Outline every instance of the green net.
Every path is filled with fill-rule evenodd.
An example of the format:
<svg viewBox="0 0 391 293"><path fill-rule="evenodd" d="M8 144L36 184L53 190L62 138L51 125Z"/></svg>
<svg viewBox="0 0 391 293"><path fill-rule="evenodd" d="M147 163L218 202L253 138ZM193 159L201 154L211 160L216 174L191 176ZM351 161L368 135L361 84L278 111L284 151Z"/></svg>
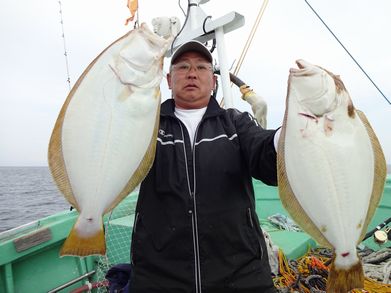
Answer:
<svg viewBox="0 0 391 293"><path fill-rule="evenodd" d="M104 282L106 273L112 266L123 263L130 263L130 251L131 235L133 227L135 211L137 201L138 189L124 199L112 212L105 216L105 230L106 246L107 250L106 255L97 257L97 261L96 276L97 282ZM108 292L106 287L98 287L96 292Z"/></svg>

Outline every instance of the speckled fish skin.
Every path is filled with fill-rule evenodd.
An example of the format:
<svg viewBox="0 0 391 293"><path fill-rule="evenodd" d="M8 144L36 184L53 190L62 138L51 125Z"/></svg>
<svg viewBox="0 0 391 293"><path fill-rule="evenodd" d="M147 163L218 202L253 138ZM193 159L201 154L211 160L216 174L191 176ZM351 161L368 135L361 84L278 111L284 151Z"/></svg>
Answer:
<svg viewBox="0 0 391 293"><path fill-rule="evenodd" d="M348 284L353 266L361 266L355 247L365 235L368 225L381 198L386 175L386 163L381 147L372 128L363 113L355 109L348 93L339 77L324 69L302 60L297 61L299 69L291 69L288 84L288 90L285 115L278 147L278 172L280 197L285 207L295 221L321 245L333 247L335 251L334 269L339 273L331 275L337 279L328 282L329 292L342 292L350 286L363 286L362 268L358 268L357 278ZM347 283L346 287L340 288L338 282ZM336 287L331 282L337 283Z"/></svg>
<svg viewBox="0 0 391 293"><path fill-rule="evenodd" d="M80 214L60 253L62 255L78 255L105 254L105 247L102 220L102 215L111 210L143 180L152 165L154 158L160 106L160 84L162 77L163 58L172 39L165 40L152 32L143 23L139 28L132 30L105 49L86 69L73 88L62 108L53 131L48 152L49 166L55 181L67 200L78 210Z"/></svg>

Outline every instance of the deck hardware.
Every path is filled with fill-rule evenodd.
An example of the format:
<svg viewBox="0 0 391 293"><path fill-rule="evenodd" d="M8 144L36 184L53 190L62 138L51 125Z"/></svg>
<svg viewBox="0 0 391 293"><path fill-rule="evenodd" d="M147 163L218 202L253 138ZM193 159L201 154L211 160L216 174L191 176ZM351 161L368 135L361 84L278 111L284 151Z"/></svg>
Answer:
<svg viewBox="0 0 391 293"><path fill-rule="evenodd" d="M50 293L55 293L68 287L82 280L91 276L97 272L94 270L92 271L87 273L66 283L47 292Z"/></svg>

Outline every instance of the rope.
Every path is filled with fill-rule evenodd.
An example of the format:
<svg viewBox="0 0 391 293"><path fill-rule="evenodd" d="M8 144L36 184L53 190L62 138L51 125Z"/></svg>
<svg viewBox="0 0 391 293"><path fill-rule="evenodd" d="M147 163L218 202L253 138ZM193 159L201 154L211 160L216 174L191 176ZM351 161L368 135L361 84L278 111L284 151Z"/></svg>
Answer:
<svg viewBox="0 0 391 293"><path fill-rule="evenodd" d="M275 214L268 217L268 219L269 221L281 229L283 229L289 231L302 231L302 229L291 219L285 215L278 213Z"/></svg>
<svg viewBox="0 0 391 293"><path fill-rule="evenodd" d="M269 1L268 0L264 0L256 19L245 44L242 51L237 64L233 72L233 75L237 75L242 65L247 53L250 46L252 42L258 27L267 5ZM220 106L224 106L224 96L220 102Z"/></svg>
<svg viewBox="0 0 391 293"><path fill-rule="evenodd" d="M389 104L391 105L391 103L376 84L352 55L337 37L333 32L327 25L324 21L314 9L308 2L307 0L304 0L309 7L313 12L319 19L327 29L333 36L346 52L356 64L359 68L365 75L373 85L388 103Z"/></svg>
<svg viewBox="0 0 391 293"><path fill-rule="evenodd" d="M291 292L318 293L325 293L327 280L329 272L329 267L333 253L331 249L321 248L316 248L308 251L305 255L298 259L289 261L280 249L278 254L279 264L279 274L273 278L275 286L280 293ZM382 293L391 292L391 286L389 277L391 266L391 259L390 248L386 248L372 253L371 259L377 259L386 254L390 257L377 267L383 273L381 277L374 279L372 275L365 270L364 290L360 289L355 289L349 292L354 293L365 292ZM366 264L365 259L362 255L362 251L359 251L364 265L364 270Z"/></svg>
<svg viewBox="0 0 391 293"><path fill-rule="evenodd" d="M69 91L71 91L71 84L69 70L68 55L66 45L65 35L64 28L63 20L62 7L61 1L58 1L60 9L59 11L60 15L60 20L62 32L63 43L65 60L66 66L67 80Z"/></svg>
<svg viewBox="0 0 391 293"><path fill-rule="evenodd" d="M236 75L238 74L241 66L252 42L258 27L267 5L269 1L265 0L262 5L254 24L251 31L249 36L243 49L237 64L234 70L233 74Z"/></svg>

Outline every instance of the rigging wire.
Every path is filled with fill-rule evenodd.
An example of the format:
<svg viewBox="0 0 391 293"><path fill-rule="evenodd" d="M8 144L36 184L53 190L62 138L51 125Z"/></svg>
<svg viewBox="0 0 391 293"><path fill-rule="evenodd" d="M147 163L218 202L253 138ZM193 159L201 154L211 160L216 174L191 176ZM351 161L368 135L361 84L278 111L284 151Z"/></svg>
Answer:
<svg viewBox="0 0 391 293"><path fill-rule="evenodd" d="M311 5L309 3L307 0L304 0L305 2L313 12L319 19L327 29L333 36L346 52L356 64L359 68L365 75L373 85L388 103L391 105L391 103L390 101L385 95L371 78L362 67L356 60L352 55L337 37L324 21Z"/></svg>
<svg viewBox="0 0 391 293"><path fill-rule="evenodd" d="M237 64L233 72L233 76L237 76L245 58L249 48L250 47L254 37L259 25L260 21L262 18L265 10L269 1L268 0L264 0L256 19L252 28L245 44L243 48ZM220 106L223 107L224 105L224 96L220 102Z"/></svg>
<svg viewBox="0 0 391 293"><path fill-rule="evenodd" d="M262 5L259 12L251 31L243 49L238 62L234 70L233 75L237 75L244 60L250 46L254 37L258 27L267 5L269 1L265 0Z"/></svg>
<svg viewBox="0 0 391 293"><path fill-rule="evenodd" d="M188 3L186 14L181 5L181 0L178 0L178 5L182 11L185 17L184 23L183 24L180 30L174 38L174 39L171 44L170 51L171 54L175 53L173 51L173 50L175 43L180 34L181 34L187 23L189 18L190 10L191 6L193 6L196 4L191 4L190 0L187 1ZM211 17L212 16L208 16L204 19L203 28L204 34L208 34L210 32L206 32L205 29L206 20L210 19ZM212 47L210 50L211 54L215 48L216 44L215 39L213 41Z"/></svg>
<svg viewBox="0 0 391 293"><path fill-rule="evenodd" d="M174 38L171 44L170 51L171 54L175 53L173 51L174 45L179 35L182 33L183 29L184 29L189 17L190 7L191 7L190 2L190 0L188 0L187 14L186 12L185 17L186 15L184 23L180 30ZM180 0L178 3L181 9L183 9L182 8L180 4Z"/></svg>
<svg viewBox="0 0 391 293"><path fill-rule="evenodd" d="M62 7L61 1L58 1L60 9L59 11L60 15L60 21L61 25L63 42L64 52L66 67L67 78L68 88L70 92L71 90L71 84L69 70L68 54L67 51L65 35L64 28L63 20Z"/></svg>

